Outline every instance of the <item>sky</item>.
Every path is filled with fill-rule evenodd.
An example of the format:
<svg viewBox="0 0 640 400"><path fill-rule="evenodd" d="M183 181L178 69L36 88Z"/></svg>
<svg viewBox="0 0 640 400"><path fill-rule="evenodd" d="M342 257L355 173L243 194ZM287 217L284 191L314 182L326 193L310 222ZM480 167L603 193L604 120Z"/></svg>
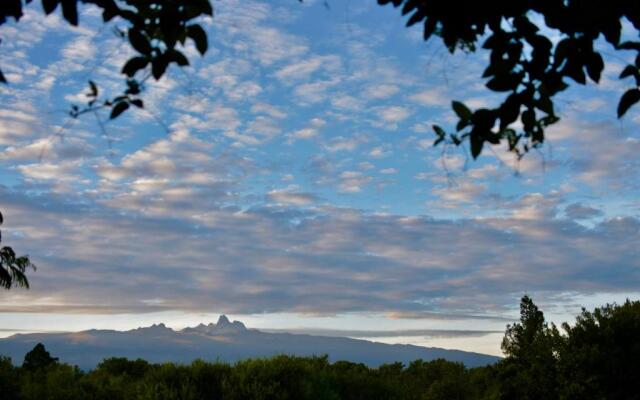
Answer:
<svg viewBox="0 0 640 400"><path fill-rule="evenodd" d="M44 17L38 4L30 4L22 21L1 26L0 64L10 84L0 87L0 208L5 217L2 242L29 256L39 269L29 275L32 288L0 292L0 337L17 332L82 330L92 328L127 329L162 322L177 329L215 320L223 312L251 327L341 334L394 343L407 343L501 354L499 347L505 325L517 319L519 297L529 293L551 321L568 321L584 308L640 298L640 157L640 107L632 108L621 121L614 117L618 99L630 83L616 79L628 57L599 42L607 66L601 84L570 88L556 100L561 121L548 131L546 145L519 162L501 146L486 150L475 162L460 148L433 147L433 123L451 129L455 122L450 100L462 100L474 108L499 104L480 79L488 54L449 53L436 38L424 43L419 28L407 29L398 10L368 1L230 1L214 2L216 17L202 21L209 35L210 50L203 58L188 44L189 68L171 68L162 80L149 84L144 95L145 107L108 122L107 112L69 119L70 104L86 104L87 81L92 78L106 94L116 95L125 84L118 70L133 53L114 32L119 23L102 24L96 8L84 7L79 28L69 27L58 14ZM625 36L634 31L624 22Z"/></svg>

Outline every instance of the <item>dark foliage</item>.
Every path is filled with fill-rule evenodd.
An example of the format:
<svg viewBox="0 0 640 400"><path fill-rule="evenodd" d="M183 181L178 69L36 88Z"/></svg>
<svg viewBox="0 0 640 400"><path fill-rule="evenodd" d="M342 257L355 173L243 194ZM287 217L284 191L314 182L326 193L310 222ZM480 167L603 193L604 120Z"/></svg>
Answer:
<svg viewBox="0 0 640 400"><path fill-rule="evenodd" d="M461 364L440 359L427 362L418 359L406 367L400 363L383 365L376 368L344 361L330 363L326 357L306 357L277 356L269 359L246 360L233 365L195 361L189 365L163 364L150 364L144 360L106 359L93 371L83 372L68 365L57 363L40 343L28 354L22 367L14 367L8 358L0 358L0 398L9 400L84 399L98 400L169 399L191 400L202 399L220 400L283 399L407 400L572 399L598 399L631 400L640 398L637 384L640 373L637 361L640 356L640 302L627 302L621 306L608 305L591 312L583 311L572 326L565 324L563 335L551 324L547 324L542 313L528 296L521 299L521 321L507 327L503 343L506 358L494 366L468 369Z"/></svg>
<svg viewBox="0 0 640 400"><path fill-rule="evenodd" d="M489 51L489 62L481 78L487 79L486 86L490 91L506 94L502 104L495 108L472 111L460 102L453 102L453 108L459 119L455 133L447 134L442 128L435 126L436 144L447 143L459 145L469 141L471 154L475 158L480 155L485 143L494 144L506 141L510 150L521 156L544 142L544 129L559 120L554 107L553 97L568 88L571 81L583 85L589 80L598 83L605 65L603 57L593 44L601 37L616 51L635 52L635 63L626 66L619 79L633 78L632 87L621 96L618 108L618 117L622 117L632 105L640 100L640 41L621 41L622 20L627 19L640 33L640 9L637 0L498 0L487 2L468 0L378 0L378 4L391 4L402 9L402 14L408 16L407 26L422 24L425 41L434 36L440 37L451 53L460 50L472 52L479 46ZM522 124L521 132L512 127L519 119ZM549 38L554 34L561 39L555 43Z"/></svg>
<svg viewBox="0 0 640 400"><path fill-rule="evenodd" d="M54 364L57 363L58 359L51 356L42 343L38 343L31 351L26 354L22 366L22 368L29 371L37 371L45 369Z"/></svg>
<svg viewBox="0 0 640 400"><path fill-rule="evenodd" d="M36 269L27 256L17 256L11 247L6 246L1 248L0 249L0 288L9 289L14 286L20 286L28 288L29 286L28 280L25 273L28 268ZM3 222L3 217L0 211L0 226ZM0 242L2 241L1 230L0 231Z"/></svg>
<svg viewBox="0 0 640 400"><path fill-rule="evenodd" d="M640 41L621 41L622 19L629 20L636 30L640 31L640 8L635 0L519 0L497 0L489 3L470 0L377 0L380 5L392 4L402 9L402 14L408 16L407 26L422 24L424 40L439 36L451 53L459 50L474 52L479 45L490 52L489 62L482 77L487 79L486 87L491 91L505 94L504 100L498 108L471 110L462 103L454 101L452 106L459 119L455 133L448 134L438 126L434 126L437 144L445 142L460 145L468 141L473 158L480 155L485 143L496 144L506 140L510 150L520 156L544 143L545 128L559 120L554 107L553 96L569 87L569 80L584 85L589 80L598 83L605 65L604 59L594 44L601 37L617 51L635 52L635 62L626 66L619 79L634 78L633 85L620 98L617 117L622 117L632 105L640 101ZM207 34L198 22L198 17L214 15L210 0L41 0L45 14L55 13L58 8L69 24L78 25L78 4L91 5L101 8L104 22L116 19L126 23L127 28L117 33L138 53L123 65L121 72L126 78L126 89L120 96L98 102L99 92L95 83L90 82L89 100L86 108L73 107L69 114L75 116L104 107L111 108L110 118L116 118L132 106L142 108L144 103L139 96L148 78L160 79L171 64L186 66L190 62L179 48L188 40L193 41L199 52L204 55L208 48ZM19 20L23 14L23 7L33 0L5 0L0 5L0 26L10 18ZM519 119L523 129L519 131L512 127ZM561 38L554 43L550 38L553 34ZM6 81L0 70L0 83Z"/></svg>
<svg viewBox="0 0 640 400"><path fill-rule="evenodd" d="M626 66L619 79L634 78L633 85L621 96L617 113L620 118L640 99L640 41L621 41L622 19L626 18L640 32L640 8L635 0L497 0L489 3L470 0L377 0L382 6L389 3L402 8L402 15L410 15L406 25L423 24L425 41L434 36L439 36L452 54L457 49L473 52L482 38L482 47L490 51L489 63L482 77L488 79L486 85L489 90L505 94L504 102L498 108L471 110L461 102L453 101L452 106L459 119L454 133L448 133L438 125L433 126L436 136L435 145L445 143L459 146L469 142L471 155L477 159L486 143L497 144L506 141L510 150L520 157L532 149L540 146L545 140L545 128L559 120L554 107L553 96L569 87L568 79L584 85L588 79L598 84L605 65L603 57L593 44L601 36L617 51L630 51L636 54L635 63ZM90 81L86 106L72 105L69 115L75 118L83 114L105 108L110 109L110 119L115 119L131 108L143 108L142 92L148 78L160 79L172 64L182 67L190 64L181 49L189 39L203 55L208 50L208 36L197 20L204 16L214 16L210 0L41 0L42 9L47 15L59 11L68 24L79 25L78 5L90 5L100 8L104 23L116 19L127 26L116 33L138 53L120 68L127 86L120 95L102 99L96 82ZM28 287L25 269L32 266L26 257L16 258L12 248L3 248L3 264L0 268L0 286L9 289L13 283ZM20 21L24 8L34 0L1 0L0 5L0 26L10 19ZM554 44L534 21L534 14L543 18L545 27L562 38ZM522 131L512 128L519 120L522 124ZM0 82L7 82L0 68Z"/></svg>
<svg viewBox="0 0 640 400"><path fill-rule="evenodd" d="M74 117L103 108L110 108L110 118L115 119L132 106L139 108L144 106L143 100L139 97L147 80L152 77L157 80L163 76L170 65L187 66L190 62L180 49L189 40L193 41L198 51L203 54L208 50L208 40L205 31L197 21L201 16L213 16L213 8L208 0L42 0L43 11L48 15L59 10L66 21L73 26L79 25L78 10L79 5L90 5L100 8L104 23L115 20L125 23L126 27L115 32L134 49L138 54L130 59L122 66L121 71L125 78L126 88L122 94L100 101L98 85L90 80L87 107L72 106L69 114ZM0 26L11 17L18 22L23 14L23 7L33 2L32 0L4 0L0 5ZM7 82L0 70L0 82Z"/></svg>

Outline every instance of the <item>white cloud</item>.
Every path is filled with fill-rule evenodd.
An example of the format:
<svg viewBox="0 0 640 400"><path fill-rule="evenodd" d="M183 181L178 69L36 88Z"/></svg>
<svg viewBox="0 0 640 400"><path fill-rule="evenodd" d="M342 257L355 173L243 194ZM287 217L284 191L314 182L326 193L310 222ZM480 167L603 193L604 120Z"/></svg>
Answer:
<svg viewBox="0 0 640 400"><path fill-rule="evenodd" d="M274 190L267 193L268 199L277 203L299 206L305 206L313 203L317 200L315 196L311 194L307 193L297 192L287 189L283 190Z"/></svg>
<svg viewBox="0 0 640 400"><path fill-rule="evenodd" d="M375 85L367 87L365 94L367 98L374 99L385 99L394 95L400 91L400 89L397 85L389 84L378 84L380 85Z"/></svg>

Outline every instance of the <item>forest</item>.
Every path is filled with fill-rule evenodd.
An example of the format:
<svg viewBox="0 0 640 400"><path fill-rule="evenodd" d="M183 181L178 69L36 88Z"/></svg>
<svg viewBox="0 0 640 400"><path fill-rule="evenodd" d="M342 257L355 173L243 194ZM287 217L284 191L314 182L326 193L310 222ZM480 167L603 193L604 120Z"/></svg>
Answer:
<svg viewBox="0 0 640 400"><path fill-rule="evenodd" d="M440 359L431 361L417 360L405 366L400 363L388 364L374 368L344 361L330 362L326 356L304 358L282 355L267 359L251 359L232 364L197 360L188 365L170 363L151 364L144 360L129 360L122 358L105 359L95 370L87 371L60 362L39 343L27 354L21 366L15 366L9 358L0 358L0 392L2 400L83 399L107 400L142 399L421 399L640 399L638 388L640 347L640 301L626 301L623 305L609 304L591 311L583 310L572 324L565 323L559 328L546 321L543 313L527 295L520 302L520 322L507 326L502 346L505 357L497 364L479 368L466 368L461 364Z"/></svg>

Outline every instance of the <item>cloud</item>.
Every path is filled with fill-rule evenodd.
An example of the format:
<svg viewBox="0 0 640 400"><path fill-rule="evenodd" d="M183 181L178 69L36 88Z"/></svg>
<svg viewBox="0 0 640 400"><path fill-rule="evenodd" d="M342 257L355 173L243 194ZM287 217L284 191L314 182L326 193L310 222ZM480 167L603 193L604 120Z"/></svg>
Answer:
<svg viewBox="0 0 640 400"><path fill-rule="evenodd" d="M365 92L366 97L372 99L385 99L394 95L398 93L401 89L397 86L392 84L377 84L379 85L368 86Z"/></svg>
<svg viewBox="0 0 640 400"><path fill-rule="evenodd" d="M380 108L379 107L378 112L379 118L385 122L390 123L397 123L402 121L406 119L412 113L407 108L399 106L390 106L392 107Z"/></svg>
<svg viewBox="0 0 640 400"><path fill-rule="evenodd" d="M363 174L362 172L356 171L346 171L339 174L340 182L338 187L340 192L349 193L355 193L359 192L367 185L372 181L371 177Z"/></svg>
<svg viewBox="0 0 640 400"><path fill-rule="evenodd" d="M366 135L358 134L353 134L352 136L346 137L342 136L338 136L333 138L327 143L325 145L326 150L330 152L353 151L358 148L361 144L367 143L369 139Z"/></svg>
<svg viewBox="0 0 640 400"><path fill-rule="evenodd" d="M40 268L33 275L33 290L9 293L4 310L100 313L230 310L237 313L290 312L329 314L359 312L418 318L495 317L511 310L524 291L546 298L638 291L638 153L637 120L614 121L603 116L601 108L612 108L610 77L602 97L583 102L583 87L567 95L574 106L589 109L588 115L575 113L563 102L563 122L549 130L543 153L531 153L514 169L488 151L477 161L467 161L462 153L431 151L433 122L453 127L455 115L441 110L455 97L476 106L493 103L478 78L483 60L471 55L457 55L443 66L442 74L426 74L421 42L414 47L390 46L400 38L364 18L350 24L329 25L326 36L314 36L321 24L303 32L298 27L322 22L310 7L284 7L265 2L231 0L217 5L215 20L204 22L214 40L206 58L193 57L191 66L150 85L145 95L146 109L107 123L102 132L92 115L69 122L65 111L68 100L83 102L87 76L97 80L106 95L121 90L120 63L129 56L108 29L96 34L100 15L91 16L83 30L69 29L57 15L46 18L30 7L19 29L6 25L3 69L12 82L0 95L0 159L4 186L0 190L1 208L7 219L4 241L32 255ZM392 191L383 188L397 171L421 181L398 178ZM46 47L60 58L43 64L38 51ZM445 72L451 85L442 86Z"/></svg>
<svg viewBox="0 0 640 400"><path fill-rule="evenodd" d="M435 89L430 89L420 92L414 94L409 97L409 99L421 105L426 106L445 106L449 105L451 101L451 96L441 89L437 88Z"/></svg>
<svg viewBox="0 0 640 400"><path fill-rule="evenodd" d="M299 206L304 206L309 205L317 201L317 199L314 195L307 193L296 192L291 190L286 189L284 190L274 190L267 193L267 197L272 201L277 203L284 204Z"/></svg>
<svg viewBox="0 0 640 400"><path fill-rule="evenodd" d="M523 292L534 293L543 299L570 289L574 293L633 291L640 285L635 245L640 239L640 221L634 218L607 219L588 228L562 218L520 218L514 208L513 217L453 220L368 214L352 209L323 208L311 209L257 207L245 210L198 203L197 219L190 216L197 208L182 212L145 214L140 207L129 211L94 204L70 203L72 196L29 196L2 189L3 211L8 217L5 242L30 254L40 268L32 276L32 291L11 293L4 311L18 310L72 312L82 305L82 312L138 312L166 310L208 311L213 307L235 313L290 312L340 313L345 312L424 313L438 312L447 315L500 315L511 308ZM311 197L292 190L271 191L270 197L291 205L310 205ZM541 198L530 198L513 205L525 209ZM345 173L344 180L363 179L360 173ZM143 301L150 298L163 300L153 304ZM12 296L21 296L20 301L12 301Z"/></svg>
<svg viewBox="0 0 640 400"><path fill-rule="evenodd" d="M369 338L384 338L407 337L440 338L471 337L479 337L494 333L504 333L500 331L457 330L432 329L414 330L352 330L330 329L308 328L299 328L297 329L260 329L263 331L273 333L279 333L283 332L297 334L304 334L317 336L334 337Z"/></svg>
<svg viewBox="0 0 640 400"><path fill-rule="evenodd" d="M307 80L315 72L321 69L325 70L328 73L335 73L340 69L341 65L340 58L334 55L327 55L325 56L312 56L308 58L291 63L277 71L274 75L279 79L289 83L292 80Z"/></svg>
<svg viewBox="0 0 640 400"><path fill-rule="evenodd" d="M565 209L565 213L567 217L572 219L577 220L589 219L603 216L603 212L597 209L577 203L569 204Z"/></svg>

